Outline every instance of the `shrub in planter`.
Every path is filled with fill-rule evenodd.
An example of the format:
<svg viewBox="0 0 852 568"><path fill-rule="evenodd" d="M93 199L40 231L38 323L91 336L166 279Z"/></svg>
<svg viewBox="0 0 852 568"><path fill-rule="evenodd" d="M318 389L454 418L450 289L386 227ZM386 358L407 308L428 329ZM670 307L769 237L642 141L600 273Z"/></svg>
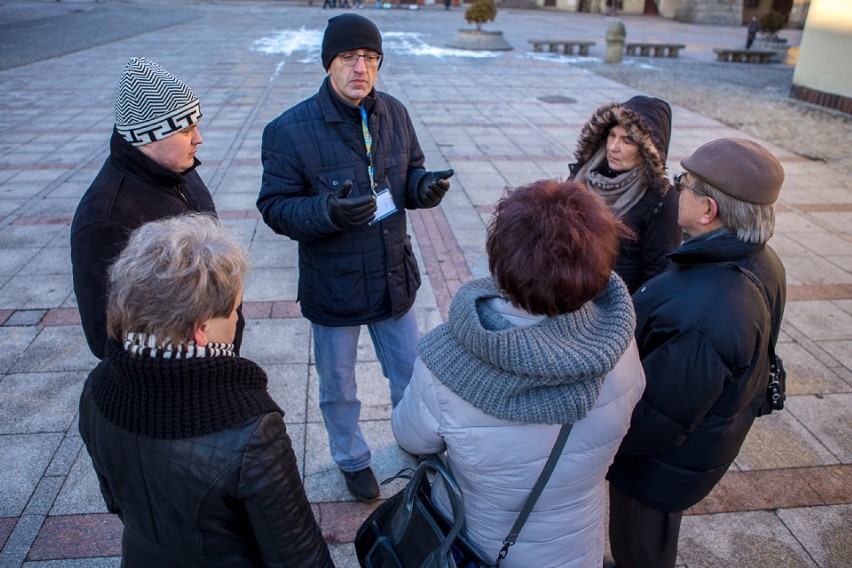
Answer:
<svg viewBox="0 0 852 568"><path fill-rule="evenodd" d="M475 24L477 31L481 30L483 24L494 20L496 16L497 10L494 0L476 0L467 10L464 17L467 22Z"/></svg>
<svg viewBox="0 0 852 568"><path fill-rule="evenodd" d="M777 32L783 28L786 23L787 19L784 15L776 11L770 11L770 12L760 17L759 22L763 33L770 38L777 38Z"/></svg>

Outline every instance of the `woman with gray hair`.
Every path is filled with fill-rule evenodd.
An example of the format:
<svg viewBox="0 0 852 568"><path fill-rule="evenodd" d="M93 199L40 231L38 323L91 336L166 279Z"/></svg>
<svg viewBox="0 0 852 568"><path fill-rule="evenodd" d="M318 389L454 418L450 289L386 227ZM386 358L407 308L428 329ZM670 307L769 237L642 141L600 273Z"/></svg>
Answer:
<svg viewBox="0 0 852 568"><path fill-rule="evenodd" d="M253 362L235 355L232 346L248 261L246 252L213 217L188 214L144 225L134 232L109 274L108 341L105 358L89 375L81 395L79 429L93 463L107 508L123 520L122 566L175 567L289 566L327 567L334 566L306 496L280 407L268 395L266 373Z"/></svg>

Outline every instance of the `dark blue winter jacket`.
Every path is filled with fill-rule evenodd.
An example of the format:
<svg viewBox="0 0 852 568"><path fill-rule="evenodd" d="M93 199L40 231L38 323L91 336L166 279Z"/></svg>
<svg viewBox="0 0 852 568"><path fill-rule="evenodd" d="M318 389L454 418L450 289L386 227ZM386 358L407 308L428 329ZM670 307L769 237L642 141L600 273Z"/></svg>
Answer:
<svg viewBox="0 0 852 568"><path fill-rule="evenodd" d="M361 325L401 316L411 308L421 281L407 230L406 210L422 207L417 195L418 184L425 173L424 158L408 113L402 103L387 94L373 90L363 103L368 113L376 181L380 187L390 186L397 212L370 225L351 230L342 230L332 220L328 211L328 199L349 180L353 181L352 197L370 192L368 162L359 109L336 98L327 77L317 94L294 106L268 124L263 133L262 146L263 177L257 205L265 222L277 233L285 235L299 243L299 284L298 297L303 315L312 322L328 326Z"/></svg>
<svg viewBox="0 0 852 568"><path fill-rule="evenodd" d="M664 512L682 511L701 501L712 489L732 464L756 416L765 403L769 376L769 341L778 337L786 298L785 270L780 260L770 246L743 243L724 228L718 236L689 240L671 254L672 266L640 287L633 297L637 316L636 338L647 382L643 397L634 409L630 428L621 445L606 478L623 493ZM767 292L770 308L753 282L733 264L742 266L756 276Z"/></svg>

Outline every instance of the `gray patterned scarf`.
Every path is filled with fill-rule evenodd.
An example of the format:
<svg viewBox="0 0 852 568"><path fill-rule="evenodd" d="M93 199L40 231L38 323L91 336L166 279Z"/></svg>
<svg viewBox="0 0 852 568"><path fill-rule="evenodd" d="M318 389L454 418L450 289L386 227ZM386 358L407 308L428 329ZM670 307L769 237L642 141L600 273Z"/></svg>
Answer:
<svg viewBox="0 0 852 568"><path fill-rule="evenodd" d="M643 164L611 178L600 173L598 169L605 159L606 155L606 146L604 145L596 152L594 156L579 169L574 177L574 181L583 183L590 189L603 198L616 218L620 218L643 198L647 190L644 173L646 166Z"/></svg>

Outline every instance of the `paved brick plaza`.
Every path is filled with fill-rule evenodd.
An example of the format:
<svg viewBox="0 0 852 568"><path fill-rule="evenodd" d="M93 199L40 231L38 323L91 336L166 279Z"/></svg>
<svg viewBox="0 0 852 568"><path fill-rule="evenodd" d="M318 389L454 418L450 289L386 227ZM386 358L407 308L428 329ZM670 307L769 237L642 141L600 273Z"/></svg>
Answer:
<svg viewBox="0 0 852 568"><path fill-rule="evenodd" d="M90 463L77 433L76 410L81 384L96 361L86 349L72 293L68 232L75 205L105 159L112 122L112 100L119 76L128 57L146 55L185 80L201 98L204 115L200 173L213 193L220 215L251 250L254 267L245 290L247 324L243 353L268 370L272 395L284 409L308 494L339 567L356 567L351 541L356 527L373 507L352 502L330 457L318 407L308 323L301 318L296 301L296 246L264 226L254 206L260 179L260 134L267 121L315 91L324 75L319 59L319 37L331 10L280 2L95 3L80 1L0 3L0 32L4 38L30 38L0 70L0 452L0 567L119 566L121 524L105 510ZM734 466L714 492L684 518L679 565L691 568L726 566L840 567L852 556L852 429L849 416L852 388L852 183L826 166L783 150L770 140L760 140L778 154L788 174L780 199L777 231L771 242L788 268L789 297L778 350L788 369L788 409L758 420ZM376 86L402 100L410 110L430 169L455 168L452 188L440 208L410 214L410 228L425 280L416 307L423 332L440 323L459 284L488 272L483 249L485 224L504 187L547 177L565 177L578 130L594 108L605 102L626 99L638 92L571 64L573 58L530 53L528 38L562 36L596 40L590 56L601 58L609 17L548 11L501 10L489 29L501 29L514 50L478 57L445 49L465 23L460 9L445 11L442 7L415 11L363 9L384 32L386 57ZM411 462L390 435L388 390L365 332L359 366L364 429L373 450L376 475L383 480ZM686 25L657 18L624 17L630 37L686 42L680 57L697 65L717 65L711 48L743 41L743 28ZM720 136L750 136L687 109L675 105L669 168L679 172L679 160L700 144ZM397 481L381 489L384 498L402 487ZM113 32L124 21L124 37Z"/></svg>

